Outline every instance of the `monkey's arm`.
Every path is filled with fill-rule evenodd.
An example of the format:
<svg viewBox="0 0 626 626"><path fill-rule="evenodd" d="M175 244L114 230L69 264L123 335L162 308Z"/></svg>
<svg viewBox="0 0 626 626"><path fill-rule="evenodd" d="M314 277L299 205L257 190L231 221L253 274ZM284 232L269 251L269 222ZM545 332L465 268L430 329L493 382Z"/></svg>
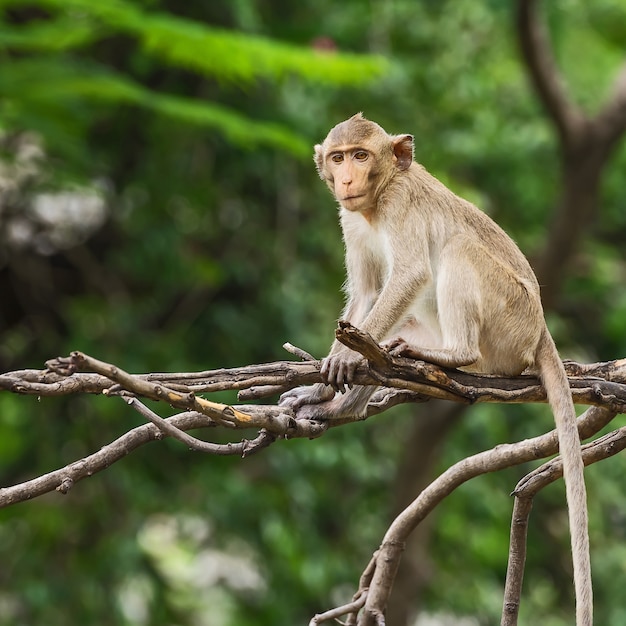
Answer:
<svg viewBox="0 0 626 626"><path fill-rule="evenodd" d="M346 256L345 261L347 274L346 289L348 296L347 302L341 316L341 320L346 320L356 327L361 328L379 298L380 284L380 268L376 266L371 255L362 244L343 223L346 242ZM361 355L335 340L332 345L328 355L322 362L320 373L323 379L333 390L345 393L346 385L351 389L355 370L364 359Z"/></svg>
<svg viewBox="0 0 626 626"><path fill-rule="evenodd" d="M420 291L432 281L432 273L427 255L417 254L412 257L411 265L406 264L406 258L395 258L388 279L373 305L363 320L347 320L372 336L375 341L379 342L383 340L398 322L402 319L410 305L417 297ZM335 389L344 392L346 387L352 388L356 368L363 359L361 355L341 345L335 347L323 362L320 372L325 382ZM406 254L407 244L400 239L397 244Z"/></svg>
<svg viewBox="0 0 626 626"><path fill-rule="evenodd" d="M343 373L334 373L327 377L326 373L330 365L349 362L348 371L350 371L350 387L357 365L364 360L361 355L348 348L336 339L330 349L328 356L322 360L322 365L320 371L323 379L328 382L295 388L281 395L279 404L297 410L304 405L313 404L318 404L332 400L337 391L345 392ZM347 267L358 267L358 272L348 270L348 300L341 317L357 327L361 325L371 308L376 298L376 293L371 278L372 272L363 272L363 265L356 265L356 260L347 255L346 262Z"/></svg>

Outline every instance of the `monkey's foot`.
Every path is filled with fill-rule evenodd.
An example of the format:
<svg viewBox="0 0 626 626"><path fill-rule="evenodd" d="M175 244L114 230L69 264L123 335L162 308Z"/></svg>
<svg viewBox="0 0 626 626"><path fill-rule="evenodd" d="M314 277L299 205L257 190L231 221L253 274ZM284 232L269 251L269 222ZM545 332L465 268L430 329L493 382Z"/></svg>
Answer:
<svg viewBox="0 0 626 626"><path fill-rule="evenodd" d="M403 339L399 337L387 341L382 344L383 349L393 356L417 359L423 358L417 350Z"/></svg>
<svg viewBox="0 0 626 626"><path fill-rule="evenodd" d="M304 404L293 410L297 419L303 419L321 421L344 419L363 419L366 415L366 410L369 399L376 388L372 386L359 386L344 395L337 395L333 400L315 404Z"/></svg>
<svg viewBox="0 0 626 626"><path fill-rule="evenodd" d="M329 403L323 403L321 404L306 404L295 409L296 419L323 421L327 420L333 416L329 414L329 407L324 405Z"/></svg>
<svg viewBox="0 0 626 626"><path fill-rule="evenodd" d="M331 400L335 394L334 390L325 384L320 383L310 386L304 386L295 388L281 395L278 404L297 412L302 406L315 405Z"/></svg>

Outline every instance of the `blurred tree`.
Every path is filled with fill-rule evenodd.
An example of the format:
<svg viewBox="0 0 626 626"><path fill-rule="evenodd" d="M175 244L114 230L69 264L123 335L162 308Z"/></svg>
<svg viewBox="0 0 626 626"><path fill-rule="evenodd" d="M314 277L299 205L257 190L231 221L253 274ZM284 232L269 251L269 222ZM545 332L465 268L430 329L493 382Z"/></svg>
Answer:
<svg viewBox="0 0 626 626"><path fill-rule="evenodd" d="M558 141L525 77L516 47L512 6L490 0L476 3L388 1L221 1L3 0L0 4L0 117L2 160L0 175L0 364L3 370L39 365L46 358L78 348L134 371L200 369L277 359L285 338L321 355L327 349L341 302L341 243L332 204L308 160L309 146L337 122L360 109L393 132L415 133L418 159L450 186L492 214L532 257L542 259L549 213L563 192ZM62 498L50 497L0 512L0 624L159 623L228 625L297 623L349 593L395 508L407 502L439 467L502 441L526 437L551 427L551 416L539 408L483 407L461 422L430 407L418 413L400 412L308 442L294 441L248 461L194 457L172 441L145 449ZM411 620L418 610L497 623L511 504L506 496L520 473L513 471L467 484L431 519L429 536L407 560L406 603L395 602L398 619ZM603 164L599 201L577 228L561 290L554 292L550 322L564 354L588 360L626 355L626 216L623 184L626 151L615 143L613 160ZM62 465L102 445L138 422L122 408L96 398L38 402L4 395L0 397L2 483L12 483ZM544 8L558 64L569 82L572 101L592 112L600 107L623 55L623 10L621 2L569 0ZM534 512L523 619L565 625L571 604L563 500L554 487L543 495ZM615 588L623 576L620 541L626 516L620 483L623 461L619 456L589 471L598 623L619 623L626 608ZM451 434L444 441L430 426Z"/></svg>

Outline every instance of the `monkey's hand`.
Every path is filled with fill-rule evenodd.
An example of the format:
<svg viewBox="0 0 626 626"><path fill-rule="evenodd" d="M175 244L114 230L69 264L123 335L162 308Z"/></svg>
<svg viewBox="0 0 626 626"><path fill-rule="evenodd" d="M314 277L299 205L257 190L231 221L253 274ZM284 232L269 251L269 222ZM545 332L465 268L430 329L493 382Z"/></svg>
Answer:
<svg viewBox="0 0 626 626"><path fill-rule="evenodd" d="M358 366L364 362L364 357L353 350L347 349L336 354L332 354L323 359L320 371L323 380L335 390L345 394L346 386L350 389L353 387L354 375Z"/></svg>
<svg viewBox="0 0 626 626"><path fill-rule="evenodd" d="M333 399L335 392L332 388L322 383L318 383L313 385L297 387L288 391L281 395L278 402L279 406L284 406L291 409L296 413L301 406L310 405L319 404Z"/></svg>

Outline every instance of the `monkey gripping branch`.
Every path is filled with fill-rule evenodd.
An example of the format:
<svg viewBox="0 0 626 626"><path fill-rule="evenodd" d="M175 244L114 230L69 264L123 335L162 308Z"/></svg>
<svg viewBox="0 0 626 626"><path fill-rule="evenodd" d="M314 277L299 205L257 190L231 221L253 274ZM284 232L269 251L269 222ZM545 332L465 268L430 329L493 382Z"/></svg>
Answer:
<svg viewBox="0 0 626 626"><path fill-rule="evenodd" d="M102 394L131 406L151 423L133 429L89 456L20 484L0 488L0 508L12 505L55 490L66 494L76 483L104 469L146 443L172 436L191 449L212 454L249 456L281 440L296 437L317 438L329 428L346 425L357 418L325 421L298 419L290 408L276 405L225 405L207 400L198 394L237 389L241 401L267 397L300 385L320 382L320 361L286 343L285 349L303 359L194 373L128 374L118 367L77 352L48 362L46 370L22 370L0 374L0 391L46 397L75 394ZM536 377L528 375L509 377L477 375L393 355L348 323L340 323L336 336L342 344L362 354L366 360L355 372L355 384L379 386L368 405L364 420L398 404L441 398L467 404L483 402L546 402L546 393ZM436 479L393 521L363 573L352 602L312 617L311 625L345 616L346 624L384 624L384 614L406 538L446 496L472 477L555 454L559 445L554 431L530 440L504 444L459 461ZM565 363L574 402L591 406L577 421L581 439L590 438L620 413L626 412L626 359L593 364ZM502 622L506 626L517 624L526 547L525 537L532 498L537 491L563 475L559 456L522 479L513 492L515 499ZM582 454L585 465L610 457L626 447L626 428L620 428L583 446ZM219 445L190 436L186 431L199 428L256 431L256 437ZM156 400L181 411L165 420L143 404L142 399Z"/></svg>

